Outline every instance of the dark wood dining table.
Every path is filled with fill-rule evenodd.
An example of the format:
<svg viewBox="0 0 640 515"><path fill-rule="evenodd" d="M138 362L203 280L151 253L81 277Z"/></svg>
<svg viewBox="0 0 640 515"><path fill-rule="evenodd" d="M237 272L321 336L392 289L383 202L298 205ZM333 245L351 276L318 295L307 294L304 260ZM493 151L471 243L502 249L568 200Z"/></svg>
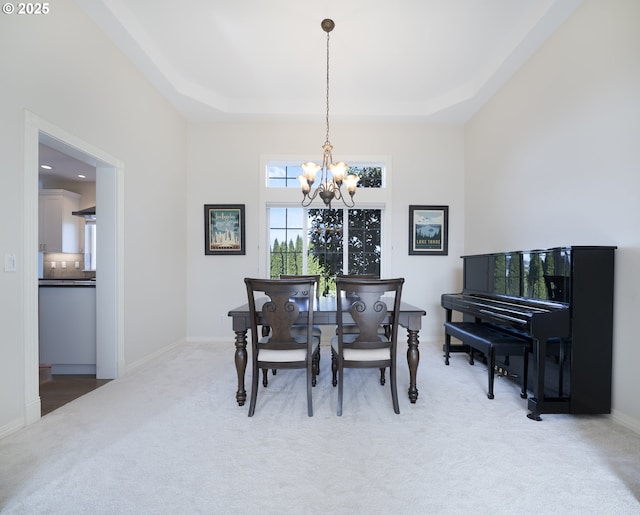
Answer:
<svg viewBox="0 0 640 515"><path fill-rule="evenodd" d="M408 396L411 403L416 403L418 396L418 391L416 381L417 372L419 361L419 332L422 322L422 317L426 315L426 311L401 301L399 325L407 329L407 359L409 371L409 381ZM235 335L235 364L237 372L238 384L236 399L239 406L243 406L247 397L245 386L245 373L247 365L247 332L250 327L250 315L248 304L244 304L229 311L228 316L232 318L232 324ZM314 325L337 325L337 303L335 298L327 297L322 297L314 304L313 321ZM302 323L306 323L306 311L300 310L299 319ZM261 303L256 303L256 309L261 310ZM346 320L349 321L349 316L345 312Z"/></svg>

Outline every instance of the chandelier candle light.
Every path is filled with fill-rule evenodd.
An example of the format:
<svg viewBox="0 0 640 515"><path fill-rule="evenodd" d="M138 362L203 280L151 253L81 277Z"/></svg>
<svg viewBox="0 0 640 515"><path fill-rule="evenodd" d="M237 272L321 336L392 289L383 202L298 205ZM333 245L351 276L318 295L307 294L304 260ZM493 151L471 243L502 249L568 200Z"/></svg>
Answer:
<svg viewBox="0 0 640 515"><path fill-rule="evenodd" d="M345 162L333 163L332 151L333 147L329 140L329 34L333 29L335 25L332 19L324 19L321 23L321 27L327 34L326 69L326 140L323 146L323 161L321 166L313 162L308 162L301 165L304 174L298 176L303 196L302 207L308 207L318 195L327 207L331 208L331 201L335 199L340 200L348 207L352 207L356 204L353 200L359 178L355 175L349 175L345 178L348 166ZM316 180L316 174L321 171L320 184L312 191L312 186ZM343 182L346 186L350 198L346 198L341 189ZM331 171L331 179L328 172Z"/></svg>

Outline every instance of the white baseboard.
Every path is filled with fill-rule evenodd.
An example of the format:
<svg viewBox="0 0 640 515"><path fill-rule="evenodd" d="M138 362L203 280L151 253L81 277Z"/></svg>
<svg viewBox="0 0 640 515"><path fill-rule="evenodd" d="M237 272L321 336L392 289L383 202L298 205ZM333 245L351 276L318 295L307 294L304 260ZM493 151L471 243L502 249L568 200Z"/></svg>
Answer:
<svg viewBox="0 0 640 515"><path fill-rule="evenodd" d="M186 343L206 343L225 344L234 346L235 340L234 336L230 334L228 337L203 337L191 336L186 338ZM444 342L439 340L427 340L419 342L419 349L421 345L426 345L439 344L444 345ZM333 335L327 331L326 339L323 332L322 341L323 344L328 343ZM406 349L406 342L404 338L399 336L398 349L402 349L403 345ZM247 335L247 344L250 345L250 332Z"/></svg>
<svg viewBox="0 0 640 515"><path fill-rule="evenodd" d="M186 338L181 338L150 354L145 356L139 360L125 366L125 375L145 365L172 349L186 342Z"/></svg>
<svg viewBox="0 0 640 515"><path fill-rule="evenodd" d="M96 364L87 364L83 365L77 364L73 365L67 364L51 364L51 371L52 375L56 375L60 374L67 375L96 375Z"/></svg>
<svg viewBox="0 0 640 515"><path fill-rule="evenodd" d="M228 337L186 337L186 343L207 343L222 344L226 344L233 348L235 340L232 335Z"/></svg>
<svg viewBox="0 0 640 515"><path fill-rule="evenodd" d="M25 425L27 426L37 421L41 418L41 400L39 394L36 399L31 402L26 404L25 409Z"/></svg>
<svg viewBox="0 0 640 515"><path fill-rule="evenodd" d="M0 439L5 437L22 429L25 425L24 421L20 419L17 419L6 424L0 427Z"/></svg>
<svg viewBox="0 0 640 515"><path fill-rule="evenodd" d="M626 415L622 413L617 410L612 410L611 417L614 421L640 435L640 421Z"/></svg>

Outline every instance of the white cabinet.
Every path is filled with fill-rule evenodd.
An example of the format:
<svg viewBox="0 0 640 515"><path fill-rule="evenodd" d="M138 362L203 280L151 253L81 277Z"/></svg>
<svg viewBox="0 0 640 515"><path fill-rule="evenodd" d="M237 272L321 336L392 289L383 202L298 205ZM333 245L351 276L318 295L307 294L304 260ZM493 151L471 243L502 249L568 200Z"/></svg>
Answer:
<svg viewBox="0 0 640 515"><path fill-rule="evenodd" d="M82 218L71 214L79 209L81 195L61 189L46 189L39 192L39 250L45 252L55 252L78 253L82 251L82 247L80 235Z"/></svg>
<svg viewBox="0 0 640 515"><path fill-rule="evenodd" d="M96 374L96 288L88 286L68 286L39 286L39 361L52 366L52 374Z"/></svg>

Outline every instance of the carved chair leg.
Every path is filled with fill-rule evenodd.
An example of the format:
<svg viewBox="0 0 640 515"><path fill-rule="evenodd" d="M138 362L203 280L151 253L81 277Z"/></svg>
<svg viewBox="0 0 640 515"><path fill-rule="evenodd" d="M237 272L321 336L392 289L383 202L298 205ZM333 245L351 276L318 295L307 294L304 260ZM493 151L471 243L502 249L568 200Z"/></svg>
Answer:
<svg viewBox="0 0 640 515"><path fill-rule="evenodd" d="M316 378L319 372L319 361L320 357L319 348L313 356L312 363L312 387L316 386L317 382Z"/></svg>
<svg viewBox="0 0 640 515"><path fill-rule="evenodd" d="M400 414L399 405L397 392L397 388L396 367L393 363L390 368L390 373L391 389L392 401L395 414Z"/></svg>
<svg viewBox="0 0 640 515"><path fill-rule="evenodd" d="M380 384L384 386L386 381L385 378L385 370L387 370L383 367L381 368L380 369Z"/></svg>
<svg viewBox="0 0 640 515"><path fill-rule="evenodd" d="M252 379L250 399L248 415L250 417L254 416L255 409L258 390L258 378L259 372L255 366L252 370Z"/></svg>
<svg viewBox="0 0 640 515"><path fill-rule="evenodd" d="M339 375L338 400L337 415L340 416L342 415L343 400L344 378L344 368L340 366L338 372Z"/></svg>
<svg viewBox="0 0 640 515"><path fill-rule="evenodd" d="M265 368L262 369L263 379L263 386L266 387L268 386L268 370Z"/></svg>
<svg viewBox="0 0 640 515"><path fill-rule="evenodd" d="M332 386L337 386L337 357L335 353L332 348Z"/></svg>

